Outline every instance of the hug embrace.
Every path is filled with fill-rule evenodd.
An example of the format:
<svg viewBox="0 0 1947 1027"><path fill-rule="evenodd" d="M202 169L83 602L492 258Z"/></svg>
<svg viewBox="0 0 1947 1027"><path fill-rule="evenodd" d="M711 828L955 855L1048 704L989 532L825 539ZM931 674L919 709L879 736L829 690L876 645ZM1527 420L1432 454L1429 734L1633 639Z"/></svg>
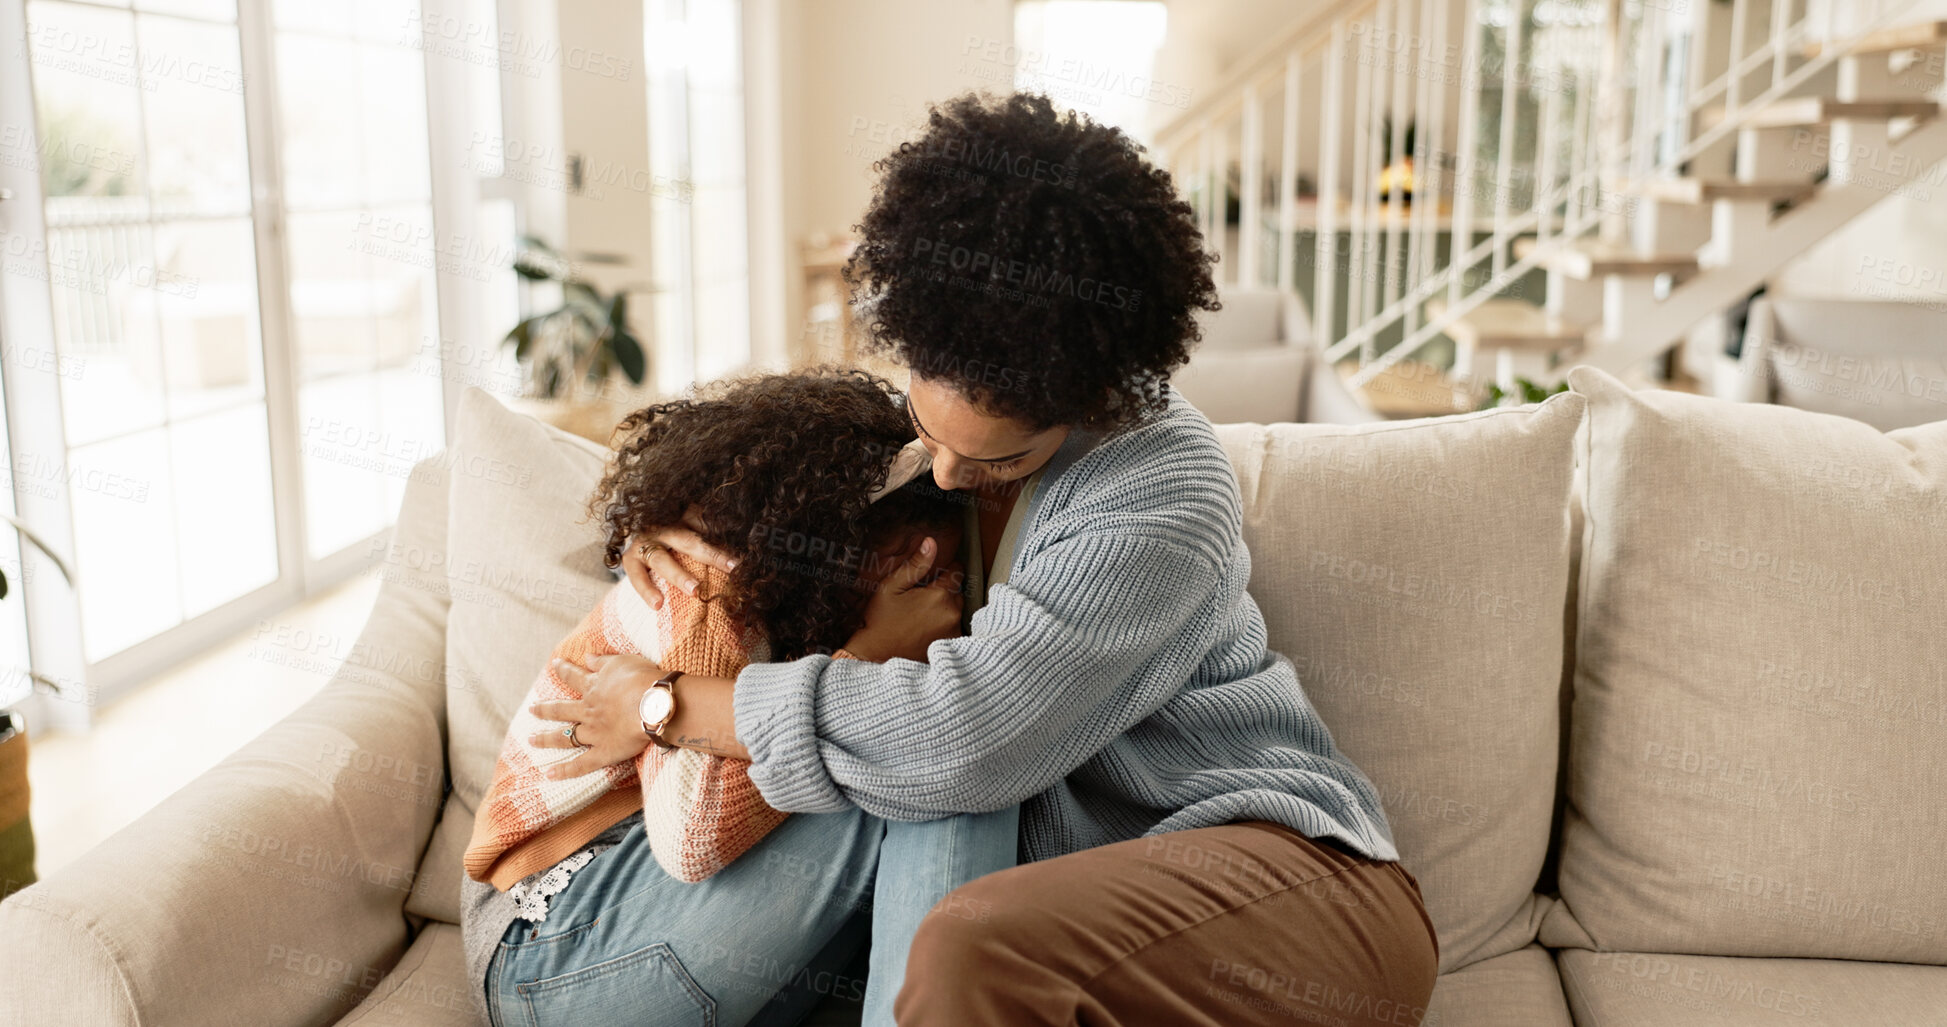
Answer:
<svg viewBox="0 0 1947 1027"><path fill-rule="evenodd" d="M901 153L886 159L847 271L869 342L913 372L906 392L859 370L738 378L630 415L592 505L621 578L554 653L512 721L467 852L464 921L469 972L493 1024L795 1024L832 997L860 1005L864 1025L1281 1024L1313 1019L1306 995L1333 994L1332 1023L1416 1023L1432 991L1439 951L1415 879L1401 866L1376 788L1336 746L1251 598L1238 483L1207 419L1168 386L1199 336L1192 316L1217 304L1208 255L1187 206L1126 135L1022 94L946 101L903 154L1005 151L1073 169L1067 185L994 171L945 177ZM1020 266L1141 296L1138 304L1098 303L1057 287L992 291L986 278ZM931 255L941 247L988 257L942 276Z"/></svg>

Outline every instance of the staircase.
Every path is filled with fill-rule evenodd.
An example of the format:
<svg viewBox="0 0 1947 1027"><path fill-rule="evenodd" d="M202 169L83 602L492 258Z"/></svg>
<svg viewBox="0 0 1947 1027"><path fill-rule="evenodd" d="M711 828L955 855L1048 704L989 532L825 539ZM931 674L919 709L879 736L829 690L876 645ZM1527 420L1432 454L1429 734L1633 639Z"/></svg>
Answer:
<svg viewBox="0 0 1947 1027"><path fill-rule="evenodd" d="M1382 416L1421 416L1476 408L1490 383L1514 392L1518 378L1551 387L1575 364L1592 364L1630 380L1667 380L1672 350L1821 239L1894 192L1938 185L1933 167L1947 157L1947 126L1939 100L1947 54L1947 0L1373 0L1336 7L1267 44L1156 136L1155 155L1180 185L1219 257L1219 285L1294 290L1306 298L1323 358L1349 390Z"/></svg>

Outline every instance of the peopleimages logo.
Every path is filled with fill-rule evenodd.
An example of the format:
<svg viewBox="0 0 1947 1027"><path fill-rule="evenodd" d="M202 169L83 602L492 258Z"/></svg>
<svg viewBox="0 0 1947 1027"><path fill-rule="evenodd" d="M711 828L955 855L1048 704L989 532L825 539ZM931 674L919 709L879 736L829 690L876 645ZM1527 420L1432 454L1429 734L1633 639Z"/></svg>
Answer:
<svg viewBox="0 0 1947 1027"><path fill-rule="evenodd" d="M953 139L936 142L922 136L904 144L892 159L919 164L962 165L990 175L1010 175L1033 182L1043 182L1071 189L1077 183L1078 169L1074 166L1023 153L1015 153L1005 147ZM853 132L866 126L866 119L854 117Z"/></svg>
<svg viewBox="0 0 1947 1027"><path fill-rule="evenodd" d="M1767 805L1777 809L1786 800L1848 813L1871 811L1870 801L1858 793L1823 779L1813 779L1784 768L1774 769L1753 758L1705 751L1648 740L1641 759L1648 766L1730 786L1731 793L1718 793L1706 788L1683 790L1706 797L1761 798L1772 800ZM1756 805L1740 801L1739 805Z"/></svg>
<svg viewBox="0 0 1947 1027"><path fill-rule="evenodd" d="M983 275L995 283L1004 282L1026 293L1065 296L1122 310L1136 310L1141 298L1141 291L1083 276L1078 276L1017 259L1007 258L940 240L921 239L915 242L913 257L924 263L976 279Z"/></svg>
<svg viewBox="0 0 1947 1027"><path fill-rule="evenodd" d="M1064 56L1033 48L1020 47L1009 41L970 35L962 46L962 57L978 59L991 65L1011 68L1032 80L1031 84L1044 91L1047 86L1040 80L1068 84L1178 108L1186 108L1192 103L1193 93L1191 89L1141 74L1131 74L1119 68L1100 65L1080 57Z"/></svg>
<svg viewBox="0 0 1947 1027"><path fill-rule="evenodd" d="M1463 583L1328 552L1314 550L1308 568L1316 576L1369 589L1377 595L1402 599L1431 608L1441 607L1470 609L1481 615L1517 622L1535 622L1538 607L1527 599L1491 591L1480 585Z"/></svg>
<svg viewBox="0 0 1947 1027"><path fill-rule="evenodd" d="M1681 966L1670 958L1637 954L1597 953L1591 963L1593 968L1649 985L1668 987L1703 998L1748 1004L1793 1016L1819 1017L1822 1004L1817 997L1722 974L1710 969Z"/></svg>
<svg viewBox="0 0 1947 1027"><path fill-rule="evenodd" d="M1694 542L1694 555L1713 575L1712 580L1736 586L1741 582L1766 582L1811 597L1815 595L1868 600L1899 609L1909 609L1926 598L1928 592L1919 578L1903 581L1859 575L1837 567L1723 540L1699 537Z"/></svg>
<svg viewBox="0 0 1947 1027"><path fill-rule="evenodd" d="M1713 866L1707 870L1707 885L1741 899L1751 900L1810 913L1829 923L1854 926L1930 939L1947 934L1947 924L1926 911L1859 899L1777 876L1754 873L1726 866Z"/></svg>

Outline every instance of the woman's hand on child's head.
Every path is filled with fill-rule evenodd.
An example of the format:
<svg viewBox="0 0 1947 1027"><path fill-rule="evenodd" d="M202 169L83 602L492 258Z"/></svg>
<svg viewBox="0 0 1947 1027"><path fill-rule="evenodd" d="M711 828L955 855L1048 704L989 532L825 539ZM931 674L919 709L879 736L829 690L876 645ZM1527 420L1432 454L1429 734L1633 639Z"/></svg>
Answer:
<svg viewBox="0 0 1947 1027"><path fill-rule="evenodd" d="M885 576L868 602L863 625L843 647L858 658L878 662L898 657L925 662L931 642L961 635L962 596L957 575L945 575L936 580L933 574L938 556L938 542L929 536L917 548L916 552Z"/></svg>
<svg viewBox="0 0 1947 1027"><path fill-rule="evenodd" d="M693 594L699 582L671 556L671 551L680 552L702 562L729 571L736 567L737 561L702 539L699 533L703 526L692 507L685 515L685 526L659 528L646 535L632 536L622 558L622 566L635 589L653 609L661 609L663 602L662 591L655 583L651 573Z"/></svg>
<svg viewBox="0 0 1947 1027"><path fill-rule="evenodd" d="M531 743L542 748L583 749L574 757L542 767L543 776L552 779L572 778L635 758L649 743L639 716L640 697L664 672L654 661L636 654L611 654L588 657L588 669L560 659L552 660L549 668L569 690L581 693L581 699L545 701L532 704L529 711L541 719L560 723L529 738ZM571 742L562 729L574 724L574 738Z"/></svg>

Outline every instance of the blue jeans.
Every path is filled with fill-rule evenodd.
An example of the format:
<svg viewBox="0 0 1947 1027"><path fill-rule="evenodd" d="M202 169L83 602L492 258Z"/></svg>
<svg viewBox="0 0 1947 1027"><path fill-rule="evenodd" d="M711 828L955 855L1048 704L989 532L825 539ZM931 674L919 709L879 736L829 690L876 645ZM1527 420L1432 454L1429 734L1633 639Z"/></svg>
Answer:
<svg viewBox="0 0 1947 1027"><path fill-rule="evenodd" d="M862 1027L891 1027L893 1001L904 979L907 950L924 917L955 887L1016 863L1018 806L1001 811L922 822L887 821L859 811L792 815L750 851L704 882L688 884L669 877L655 861L639 824L573 874L567 888L550 899L546 922L513 921L487 967L486 1002L495 1027L611 1024L741 1026L761 1018L764 1023L792 1024L825 995L864 1003ZM870 972L863 982L843 972L847 956L856 947L868 907L871 933Z"/></svg>

